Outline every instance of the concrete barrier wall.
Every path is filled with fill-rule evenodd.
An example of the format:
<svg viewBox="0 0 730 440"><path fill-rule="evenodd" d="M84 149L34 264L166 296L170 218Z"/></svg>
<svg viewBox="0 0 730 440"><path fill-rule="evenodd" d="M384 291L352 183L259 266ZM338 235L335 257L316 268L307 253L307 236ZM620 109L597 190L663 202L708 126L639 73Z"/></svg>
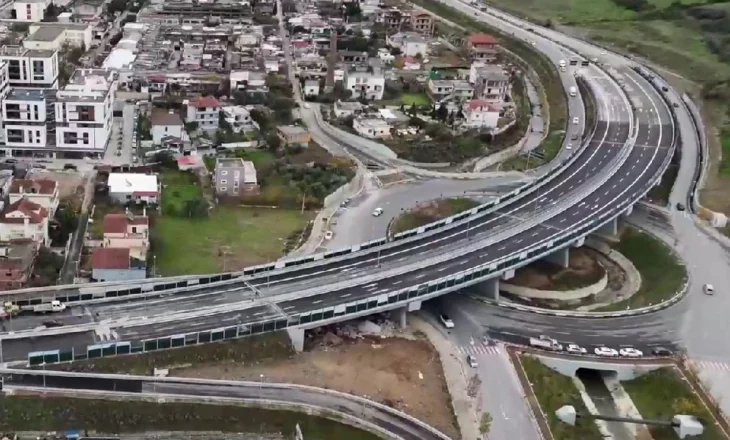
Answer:
<svg viewBox="0 0 730 440"><path fill-rule="evenodd" d="M579 300L599 293L607 287L608 283L608 275L604 272L603 277L597 282L591 285L578 289L562 291L546 290L542 290L509 284L505 282L500 283L500 290L505 292L523 297L537 299L545 299L563 301Z"/></svg>

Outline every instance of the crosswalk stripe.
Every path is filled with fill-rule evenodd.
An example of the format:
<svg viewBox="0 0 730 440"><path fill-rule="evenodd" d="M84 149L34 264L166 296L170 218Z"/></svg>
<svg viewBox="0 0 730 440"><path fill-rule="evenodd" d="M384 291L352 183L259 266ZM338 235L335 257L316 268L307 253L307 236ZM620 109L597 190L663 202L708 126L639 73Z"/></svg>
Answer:
<svg viewBox="0 0 730 440"><path fill-rule="evenodd" d="M709 361L702 361L690 360L690 363L694 366L701 369L730 371L730 363L725 362Z"/></svg>
<svg viewBox="0 0 730 440"><path fill-rule="evenodd" d="M463 354L468 355L468 354L475 355L495 355L500 353L500 348L497 346L487 346L483 344L473 344L475 345L459 346L457 347L459 351Z"/></svg>

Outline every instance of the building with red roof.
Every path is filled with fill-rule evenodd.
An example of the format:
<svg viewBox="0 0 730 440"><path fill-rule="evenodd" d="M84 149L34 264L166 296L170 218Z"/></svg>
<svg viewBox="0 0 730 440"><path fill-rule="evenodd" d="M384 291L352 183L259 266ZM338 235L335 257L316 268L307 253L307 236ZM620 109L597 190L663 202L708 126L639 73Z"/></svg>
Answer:
<svg viewBox="0 0 730 440"><path fill-rule="evenodd" d="M118 213L104 215L103 224L103 237L102 246L110 248L126 248L130 250L130 255L142 261L146 260L146 255L149 248L149 218L143 212L143 215L136 215L129 212L125 213Z"/></svg>
<svg viewBox="0 0 730 440"><path fill-rule="evenodd" d="M110 281L126 281L142 279L146 279L146 267L145 263L131 256L130 249L124 248L98 248L93 252L91 261L92 271L92 279L99 282Z"/></svg>
<svg viewBox="0 0 730 440"><path fill-rule="evenodd" d="M500 110L498 106L488 101L479 99L473 99L464 103L463 110L462 108L465 118L464 126L471 128L479 128L492 129L497 127L498 125L500 114Z"/></svg>
<svg viewBox="0 0 730 440"><path fill-rule="evenodd" d="M469 56L472 61L477 61L492 62L496 61L497 53L497 41L493 36L483 33L479 33L471 35L464 44Z"/></svg>
<svg viewBox="0 0 730 440"><path fill-rule="evenodd" d="M8 205L0 215L0 241L9 241L19 239L28 239L36 242L43 246L48 246L50 243L48 232L49 214L48 210L39 204L24 198Z"/></svg>
<svg viewBox="0 0 730 440"><path fill-rule="evenodd" d="M52 218L59 204L59 184L54 180L41 178L39 179L14 179L9 190L9 200L11 204L16 202L23 198L25 198L39 204L48 210Z"/></svg>
<svg viewBox="0 0 730 440"><path fill-rule="evenodd" d="M220 102L214 96L203 96L196 99L189 101L187 105L186 122L189 123L193 122L196 123L199 129L208 130L217 130L219 126L219 115L221 108Z"/></svg>

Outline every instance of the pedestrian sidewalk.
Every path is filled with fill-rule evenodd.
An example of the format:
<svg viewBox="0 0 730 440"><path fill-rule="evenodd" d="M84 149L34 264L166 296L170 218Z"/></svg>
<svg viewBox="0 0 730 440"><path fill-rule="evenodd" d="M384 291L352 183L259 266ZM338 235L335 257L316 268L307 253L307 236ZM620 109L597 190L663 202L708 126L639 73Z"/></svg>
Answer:
<svg viewBox="0 0 730 440"><path fill-rule="evenodd" d="M414 314L408 314L408 324L413 330L423 332L438 351L447 385L452 401L453 409L456 415L462 440L475 440L483 438L479 432L479 423L477 413L477 402L468 396L467 386L469 379L466 366L462 361L464 357L452 343L433 325L428 321Z"/></svg>

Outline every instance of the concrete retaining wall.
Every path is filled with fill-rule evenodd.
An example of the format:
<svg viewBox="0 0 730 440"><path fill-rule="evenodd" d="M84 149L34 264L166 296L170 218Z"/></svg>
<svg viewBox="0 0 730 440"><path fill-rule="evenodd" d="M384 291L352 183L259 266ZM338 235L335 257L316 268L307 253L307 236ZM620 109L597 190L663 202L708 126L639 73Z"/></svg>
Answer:
<svg viewBox="0 0 730 440"><path fill-rule="evenodd" d="M608 276L604 269L604 275L599 281L591 285L577 289L564 291L544 290L530 288L502 282L500 285L500 290L505 292L523 297L537 299L544 299L564 301L580 300L589 296L597 294L604 290L607 286L608 282Z"/></svg>

